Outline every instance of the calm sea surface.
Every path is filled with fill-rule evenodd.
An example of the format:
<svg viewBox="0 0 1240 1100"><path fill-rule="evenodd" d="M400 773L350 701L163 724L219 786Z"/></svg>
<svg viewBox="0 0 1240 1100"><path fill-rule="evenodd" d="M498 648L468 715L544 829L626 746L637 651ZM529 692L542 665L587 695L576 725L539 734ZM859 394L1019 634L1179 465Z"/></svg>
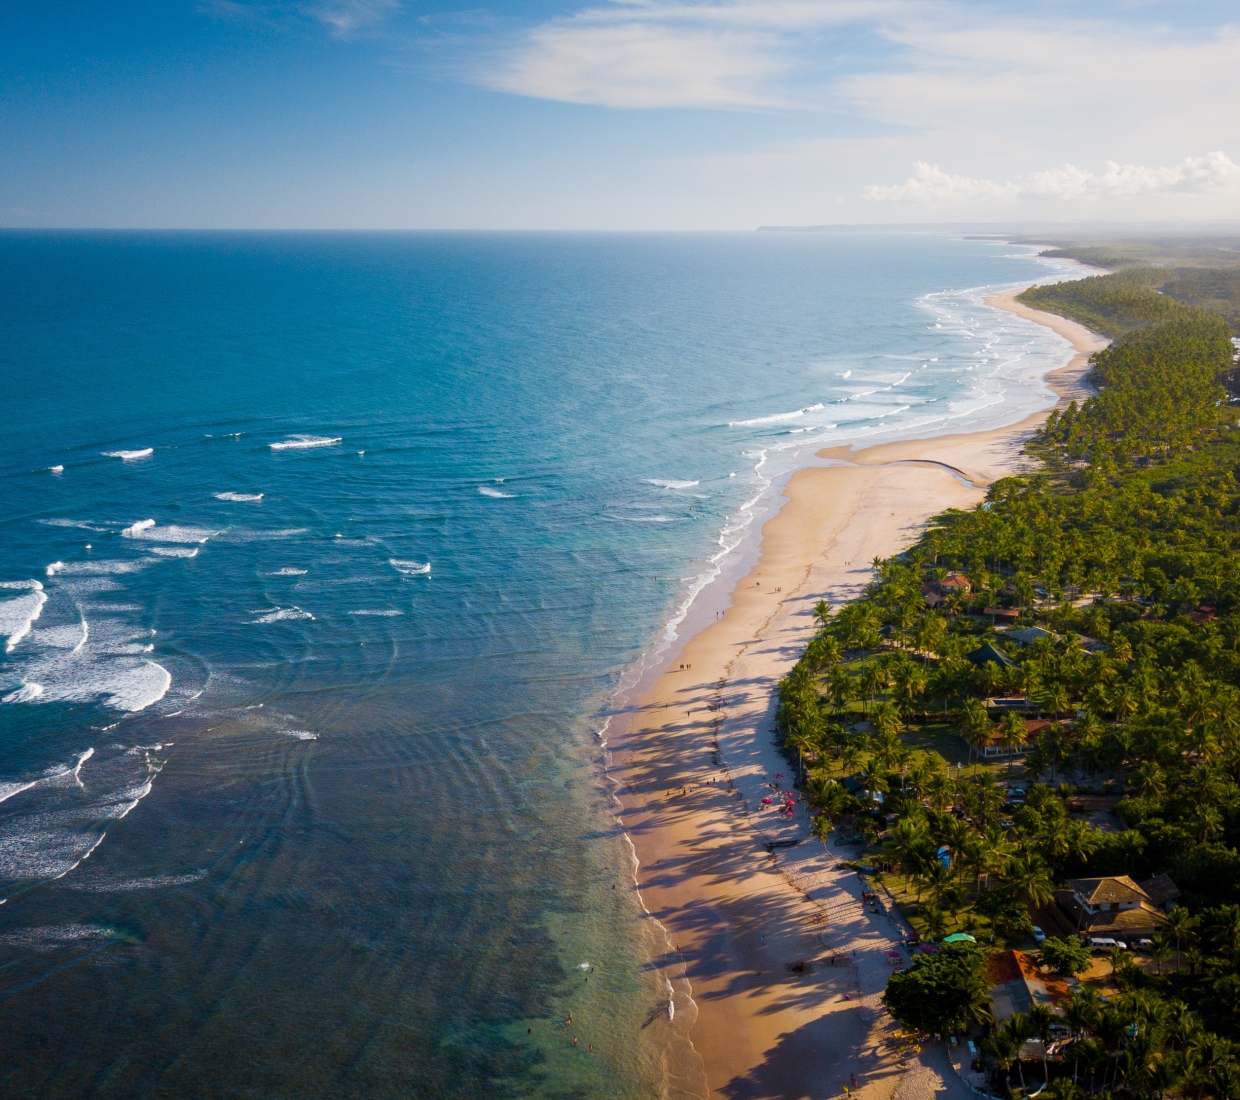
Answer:
<svg viewBox="0 0 1240 1100"><path fill-rule="evenodd" d="M598 732L616 690L671 640L687 599L714 577L786 472L824 441L1011 422L1044 400L1038 377L1067 359L1062 339L981 305L978 288L1060 277L1067 270L1014 246L929 235L264 235L0 234L0 698L0 1095L50 1097L648 1097L662 1092L668 1000L612 811Z"/></svg>

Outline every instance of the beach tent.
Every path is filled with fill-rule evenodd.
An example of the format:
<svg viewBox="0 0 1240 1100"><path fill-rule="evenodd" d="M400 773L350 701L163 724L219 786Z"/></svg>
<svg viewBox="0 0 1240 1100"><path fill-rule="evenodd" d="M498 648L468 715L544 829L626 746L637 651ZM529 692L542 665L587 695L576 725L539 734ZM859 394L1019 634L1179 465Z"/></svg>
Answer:
<svg viewBox="0 0 1240 1100"><path fill-rule="evenodd" d="M975 938L967 933L959 932L948 936L943 939L944 944L961 942L976 943Z"/></svg>

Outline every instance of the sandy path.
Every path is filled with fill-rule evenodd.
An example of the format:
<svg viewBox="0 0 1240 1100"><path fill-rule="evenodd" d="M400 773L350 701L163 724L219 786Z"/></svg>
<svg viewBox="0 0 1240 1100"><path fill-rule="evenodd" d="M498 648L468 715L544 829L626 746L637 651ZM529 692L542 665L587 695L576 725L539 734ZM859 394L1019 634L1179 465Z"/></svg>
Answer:
<svg viewBox="0 0 1240 1100"><path fill-rule="evenodd" d="M724 1097L826 1097L839 1095L854 1074L863 1100L919 1100L944 1091L953 1100L974 1096L951 1070L942 1049L903 1054L879 1002L901 932L891 917L862 909L857 875L837 868L833 850L810 838L803 805L789 819L761 800L789 788L790 769L772 741L775 687L796 661L813 630L812 607L822 597L835 606L857 596L872 577L871 559L888 556L915 539L927 520L947 507L970 508L983 498L985 484L1020 467L1020 448L1044 414L1007 429L826 453L846 464L801 470L789 480L782 509L764 525L758 562L736 587L725 615L690 639L637 705L613 724L613 773L621 783L622 818L640 862L636 883L646 907L666 929L677 957L664 960L668 972L686 977L698 1012L688 1031L693 1049L673 1071L676 1093ZM1053 381L1064 399L1084 394L1079 379L1100 339L1057 316L1053 326L1072 341L1079 354ZM989 301L997 307L1022 312L1005 294ZM784 840L802 842L791 848L768 847Z"/></svg>

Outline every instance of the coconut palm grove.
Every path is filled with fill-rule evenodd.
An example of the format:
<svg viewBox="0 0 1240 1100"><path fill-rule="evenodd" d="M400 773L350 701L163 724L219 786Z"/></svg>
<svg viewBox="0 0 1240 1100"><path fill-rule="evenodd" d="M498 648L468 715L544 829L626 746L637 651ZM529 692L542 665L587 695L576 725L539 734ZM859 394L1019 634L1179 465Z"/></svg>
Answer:
<svg viewBox="0 0 1240 1100"><path fill-rule="evenodd" d="M1234 1100L1240 1093L1240 501L1235 345L1225 317L1160 293L1148 267L1026 291L1025 304L1074 318L1114 338L1091 366L1097 395L1052 414L1028 448L1033 473L997 481L977 509L940 514L907 552L874 563L875 575L863 598L838 610L819 603L816 634L780 690L778 726L787 754L797 763L819 838L857 846L856 865L896 907L926 947L889 981L884 1003L898 1022L914 1031L967 1044L975 1083L983 1092Z"/></svg>

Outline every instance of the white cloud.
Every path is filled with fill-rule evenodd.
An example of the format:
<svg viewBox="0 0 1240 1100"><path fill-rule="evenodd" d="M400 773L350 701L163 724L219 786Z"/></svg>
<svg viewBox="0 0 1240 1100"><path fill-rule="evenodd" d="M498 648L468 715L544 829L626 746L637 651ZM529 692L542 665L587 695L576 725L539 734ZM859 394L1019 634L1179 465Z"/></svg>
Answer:
<svg viewBox="0 0 1240 1100"><path fill-rule="evenodd" d="M701 2L690 0L621 0L613 4L587 8L569 17L552 20L531 30L498 65L477 74L478 81L490 87L532 97L577 103L639 109L688 107L733 109L807 107L813 103L795 87L797 77L814 73L817 66L805 58L815 34L930 7L925 0L784 0Z"/></svg>
<svg viewBox="0 0 1240 1100"><path fill-rule="evenodd" d="M997 184L989 180L981 180L944 173L938 166L918 161L914 167L914 174L904 184L887 186L873 185L866 188L865 195L869 200L920 203L951 203L989 201L1018 197L1019 189L1016 184Z"/></svg>
<svg viewBox="0 0 1240 1100"><path fill-rule="evenodd" d="M785 99L769 89L773 79L788 68L770 37L728 28L690 29L627 21L605 24L568 22L537 29L507 65L484 79L490 87L533 97L567 102L627 108L703 107L746 108L786 105Z"/></svg>
<svg viewBox="0 0 1240 1100"><path fill-rule="evenodd" d="M1106 162L1104 170L1098 174L1068 164L1061 168L1032 173L1013 182L1001 183L945 173L936 165L916 162L913 175L900 185L872 185L864 189L865 197L871 201L925 204L953 204L1028 199L1043 200L1112 199L1137 196L1210 194L1240 191L1240 167L1219 150L1198 158L1187 158L1173 167L1149 167Z"/></svg>
<svg viewBox="0 0 1240 1100"><path fill-rule="evenodd" d="M379 24L392 12L400 7L400 0L318 0L302 6L302 11L332 28L332 33L339 37L345 37L365 28Z"/></svg>

